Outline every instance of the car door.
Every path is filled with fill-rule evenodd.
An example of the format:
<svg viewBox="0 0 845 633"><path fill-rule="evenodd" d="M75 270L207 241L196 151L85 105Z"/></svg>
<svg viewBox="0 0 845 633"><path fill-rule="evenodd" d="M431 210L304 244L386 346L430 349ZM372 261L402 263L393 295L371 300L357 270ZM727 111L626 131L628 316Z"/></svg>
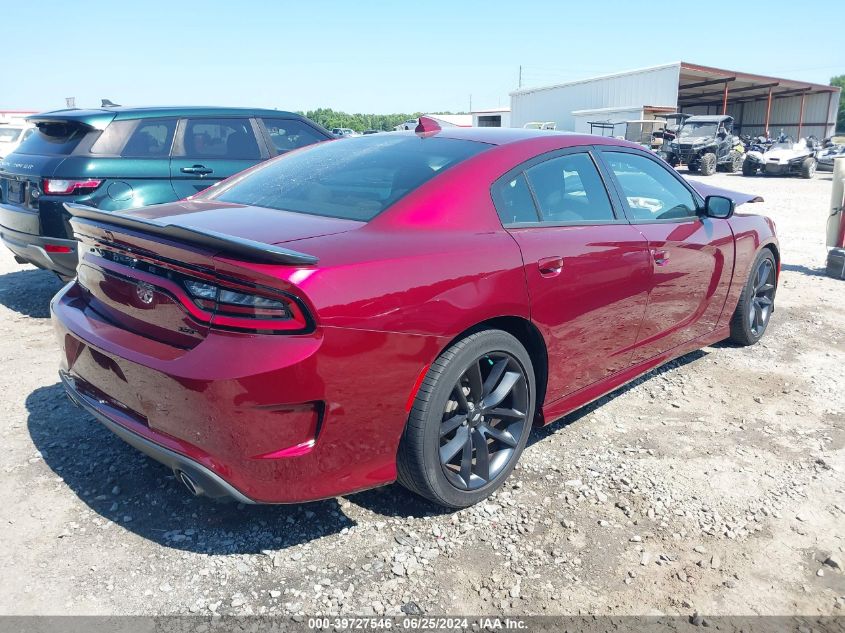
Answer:
<svg viewBox="0 0 845 633"><path fill-rule="evenodd" d="M647 240L652 259L653 272L648 304L632 362L638 362L655 356L714 330L722 312L731 280L734 257L734 239L729 223L725 220L704 217L701 213L703 202L698 194L670 167L657 158L634 149L618 148L604 148L600 152L632 224Z"/></svg>
<svg viewBox="0 0 845 633"><path fill-rule="evenodd" d="M549 372L547 402L553 401L627 367L646 305L652 272L651 261L646 241L626 220L620 209L615 209L589 148L575 148L541 156L508 173L494 184L493 197L502 222L521 249L531 305L531 317L547 342Z"/></svg>
<svg viewBox="0 0 845 633"><path fill-rule="evenodd" d="M195 117L180 120L170 164L170 174L174 189L179 199L188 197L269 157L268 151L254 119L243 117Z"/></svg>

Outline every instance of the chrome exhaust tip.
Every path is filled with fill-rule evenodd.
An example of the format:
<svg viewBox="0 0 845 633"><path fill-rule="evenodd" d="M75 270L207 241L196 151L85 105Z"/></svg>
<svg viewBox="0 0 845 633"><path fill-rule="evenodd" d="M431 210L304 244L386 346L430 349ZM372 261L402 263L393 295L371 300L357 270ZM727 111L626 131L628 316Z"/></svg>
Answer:
<svg viewBox="0 0 845 633"><path fill-rule="evenodd" d="M204 494L203 488L189 475L185 472L180 470L181 471L177 471L177 479L187 488L191 495L196 496L200 496Z"/></svg>

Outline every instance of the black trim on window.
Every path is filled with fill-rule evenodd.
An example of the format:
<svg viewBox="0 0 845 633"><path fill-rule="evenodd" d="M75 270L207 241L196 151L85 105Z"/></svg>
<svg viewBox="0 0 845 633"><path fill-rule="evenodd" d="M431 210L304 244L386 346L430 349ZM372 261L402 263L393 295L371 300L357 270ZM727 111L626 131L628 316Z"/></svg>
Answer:
<svg viewBox="0 0 845 633"><path fill-rule="evenodd" d="M619 201L626 217L631 224L646 224L683 223L702 219L704 208L704 199L676 170L656 156L648 152L624 146L608 145L593 146L595 153L595 159L600 162L600 169L605 173L613 188L616 197ZM603 155L605 152L634 154L652 161L669 173L691 193L697 206L697 215L678 218L654 219L641 219L635 218L627 202L623 191L612 169Z"/></svg>
<svg viewBox="0 0 845 633"><path fill-rule="evenodd" d="M538 219L537 222L502 223L503 228L526 228L549 227L582 226L599 226L625 224L630 224L617 192L608 182L608 177L604 169L604 163L595 155L594 146L576 146L551 151L534 157L519 164L494 181L491 187L491 196L501 222L501 211L504 204L500 193L503 186L512 181L518 176L522 176L530 192ZM542 212L529 178L525 176L526 171L540 164L563 156L583 153L589 156L599 176L603 185L614 216L613 220L598 222L590 220L584 221L572 221L558 222L546 221L542 219Z"/></svg>

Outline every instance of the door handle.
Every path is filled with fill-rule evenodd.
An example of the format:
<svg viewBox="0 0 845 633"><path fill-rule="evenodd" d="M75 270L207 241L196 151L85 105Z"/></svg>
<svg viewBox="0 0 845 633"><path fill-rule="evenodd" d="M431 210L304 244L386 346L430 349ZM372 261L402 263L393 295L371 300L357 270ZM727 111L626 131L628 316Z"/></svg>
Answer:
<svg viewBox="0 0 845 633"><path fill-rule="evenodd" d="M563 258L559 256L555 256L553 257L549 257L543 258L538 261L538 266L541 276L548 277L552 277L558 275L561 271L563 267Z"/></svg>
<svg viewBox="0 0 845 633"><path fill-rule="evenodd" d="M656 249L651 250L655 264L658 266L663 266L669 263L669 255L667 251Z"/></svg>
<svg viewBox="0 0 845 633"><path fill-rule="evenodd" d="M203 165L197 164L190 167L182 167L180 171L184 173L193 174L204 175L213 173L213 169L207 167Z"/></svg>

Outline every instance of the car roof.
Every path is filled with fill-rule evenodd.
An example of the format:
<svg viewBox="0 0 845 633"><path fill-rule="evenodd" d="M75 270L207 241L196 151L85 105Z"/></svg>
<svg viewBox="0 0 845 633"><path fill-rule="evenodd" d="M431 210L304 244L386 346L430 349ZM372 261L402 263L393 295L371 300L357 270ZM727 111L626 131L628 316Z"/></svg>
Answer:
<svg viewBox="0 0 845 633"><path fill-rule="evenodd" d="M26 118L30 121L68 120L79 121L93 125L97 122L115 120L177 116L277 116L296 118L302 118L302 115L291 112L279 110L255 108L204 106L149 106L139 107L118 106L101 108L81 109L64 109L39 113Z"/></svg>

